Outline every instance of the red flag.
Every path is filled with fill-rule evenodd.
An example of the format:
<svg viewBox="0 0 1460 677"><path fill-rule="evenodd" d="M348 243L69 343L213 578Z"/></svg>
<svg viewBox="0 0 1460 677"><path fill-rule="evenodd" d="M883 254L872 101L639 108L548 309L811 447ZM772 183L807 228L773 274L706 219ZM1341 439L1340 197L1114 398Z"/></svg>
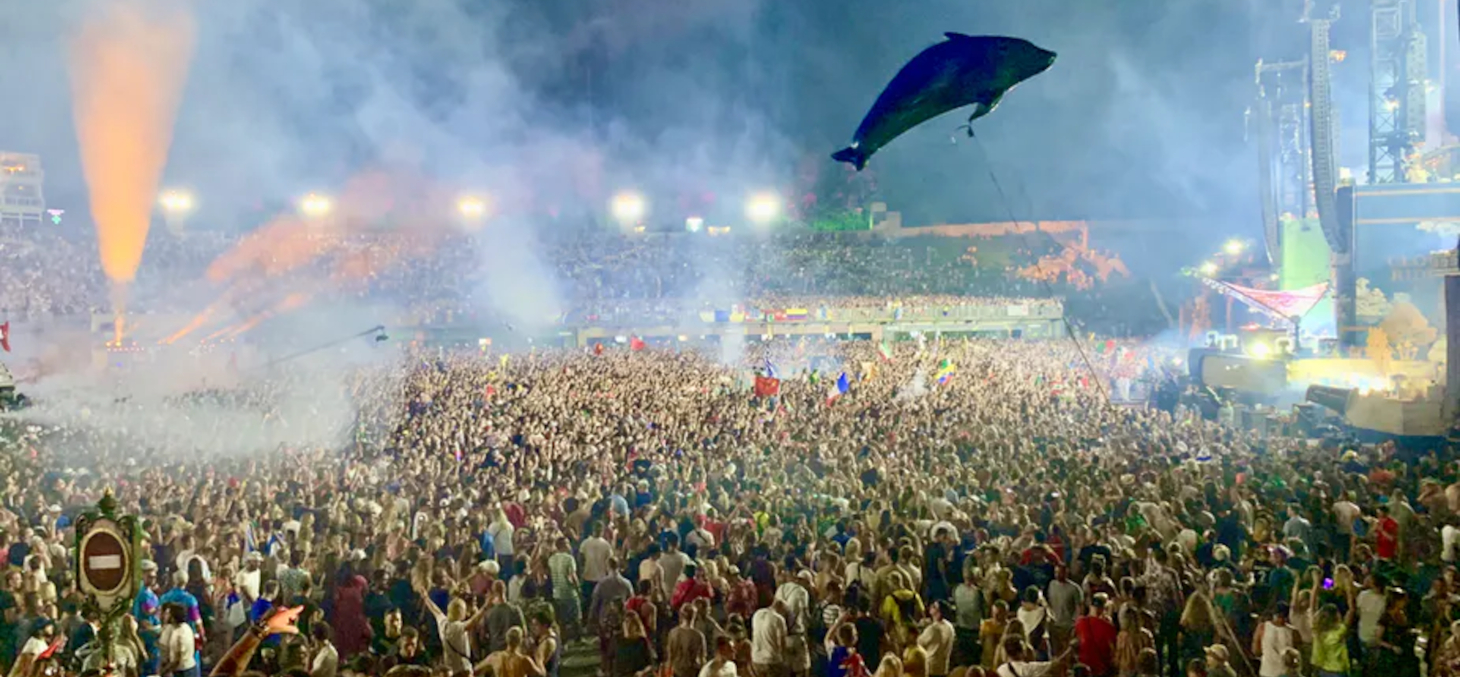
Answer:
<svg viewBox="0 0 1460 677"><path fill-rule="evenodd" d="M596 343L593 349L594 356L600 356L604 353L604 348L602 343Z"/></svg>
<svg viewBox="0 0 1460 677"><path fill-rule="evenodd" d="M9 339L10 329L9 322L0 323L0 348L3 348L4 352L11 352Z"/></svg>
<svg viewBox="0 0 1460 677"><path fill-rule="evenodd" d="M641 351L646 347L646 343L636 336L631 336L629 343L631 351Z"/></svg>
<svg viewBox="0 0 1460 677"><path fill-rule="evenodd" d="M755 376L753 391L756 397L763 398L774 396L779 394L780 381L778 379L765 376Z"/></svg>

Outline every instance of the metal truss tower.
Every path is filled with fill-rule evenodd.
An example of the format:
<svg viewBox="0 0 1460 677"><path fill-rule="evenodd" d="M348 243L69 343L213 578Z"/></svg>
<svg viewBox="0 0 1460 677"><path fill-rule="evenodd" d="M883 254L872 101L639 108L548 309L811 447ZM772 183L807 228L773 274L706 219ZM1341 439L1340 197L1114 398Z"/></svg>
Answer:
<svg viewBox="0 0 1460 677"><path fill-rule="evenodd" d="M1313 207L1309 131L1308 64L1306 60L1270 64L1259 61L1256 68L1257 99L1253 110L1258 130L1259 172L1265 240L1270 265L1279 265L1282 259L1281 218L1285 215L1301 218L1308 216Z"/></svg>
<svg viewBox="0 0 1460 677"><path fill-rule="evenodd" d="M1415 0L1371 0L1371 81L1369 99L1369 184L1406 182L1407 167L1418 143L1424 139L1426 107L1427 42L1418 24Z"/></svg>

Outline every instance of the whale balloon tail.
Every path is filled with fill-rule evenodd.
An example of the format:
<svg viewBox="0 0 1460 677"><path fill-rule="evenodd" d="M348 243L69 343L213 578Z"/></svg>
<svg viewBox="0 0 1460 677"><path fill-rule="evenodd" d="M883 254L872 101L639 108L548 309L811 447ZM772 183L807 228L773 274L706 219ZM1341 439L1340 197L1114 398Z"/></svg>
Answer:
<svg viewBox="0 0 1460 677"><path fill-rule="evenodd" d="M851 164L859 171L863 170L868 160L868 155L861 151L861 149L854 146L850 146L838 151L831 156L834 160Z"/></svg>

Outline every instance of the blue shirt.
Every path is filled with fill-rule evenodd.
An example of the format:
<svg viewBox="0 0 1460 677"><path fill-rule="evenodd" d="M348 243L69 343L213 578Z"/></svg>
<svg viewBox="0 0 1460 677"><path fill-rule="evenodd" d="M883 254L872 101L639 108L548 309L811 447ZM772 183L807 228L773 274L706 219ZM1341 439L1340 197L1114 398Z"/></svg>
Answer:
<svg viewBox="0 0 1460 677"><path fill-rule="evenodd" d="M161 605L174 604L183 606L186 620L189 626L197 633L201 633L201 617L199 605L195 596L181 588L174 588L163 594L159 599ZM195 660L201 660L200 651L195 651Z"/></svg>
<svg viewBox="0 0 1460 677"><path fill-rule="evenodd" d="M160 621L158 615L161 604L157 595L151 590L144 587L138 594L134 601L132 613L137 620L148 624L155 628L160 627Z"/></svg>
<svg viewBox="0 0 1460 677"><path fill-rule="evenodd" d="M490 533L484 531L480 537L480 541L481 557L483 561L496 558L494 539Z"/></svg>
<svg viewBox="0 0 1460 677"><path fill-rule="evenodd" d="M199 629L201 619L200 608L196 597L182 588L175 588L163 594L159 599L160 605L177 604L184 608L186 620L196 633Z"/></svg>

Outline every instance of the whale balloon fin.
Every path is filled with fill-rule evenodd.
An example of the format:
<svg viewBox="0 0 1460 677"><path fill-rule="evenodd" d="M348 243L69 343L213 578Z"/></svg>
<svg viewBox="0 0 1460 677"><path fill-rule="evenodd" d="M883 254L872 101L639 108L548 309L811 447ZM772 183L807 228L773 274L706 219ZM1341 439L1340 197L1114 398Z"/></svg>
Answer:
<svg viewBox="0 0 1460 677"><path fill-rule="evenodd" d="M838 151L831 156L835 161L850 163L859 171L863 170L868 160L868 156L855 146L850 146Z"/></svg>
<svg viewBox="0 0 1460 677"><path fill-rule="evenodd" d="M945 32L945 37L950 40L974 39L974 37L966 34L955 32Z"/></svg>

